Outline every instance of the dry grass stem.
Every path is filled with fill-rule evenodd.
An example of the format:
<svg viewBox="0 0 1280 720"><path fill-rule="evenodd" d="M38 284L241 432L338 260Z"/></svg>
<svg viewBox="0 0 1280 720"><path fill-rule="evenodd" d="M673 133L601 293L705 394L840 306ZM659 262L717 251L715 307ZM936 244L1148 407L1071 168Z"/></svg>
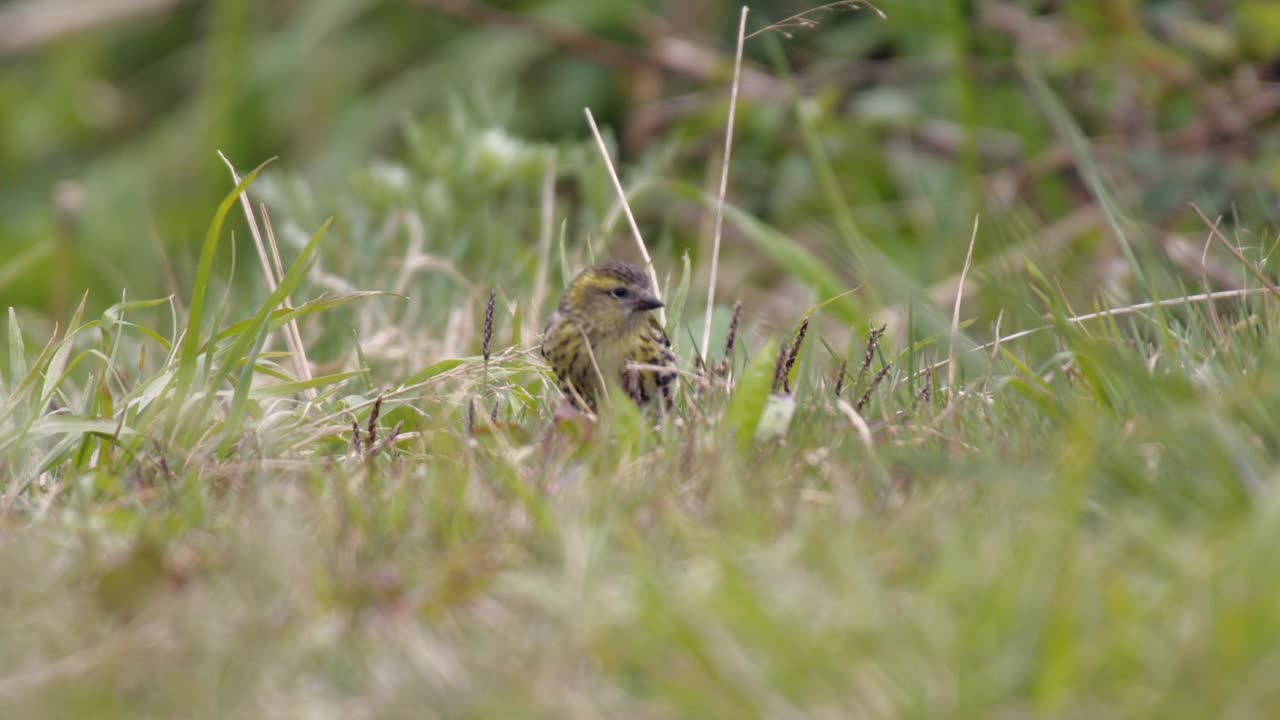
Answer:
<svg viewBox="0 0 1280 720"><path fill-rule="evenodd" d="M657 274L633 213L628 201L605 143L592 114L590 108L585 108L584 112L600 153L620 202L622 208L627 219L639 252L652 285L654 294L661 299ZM657 312L659 323L666 326L665 308L659 308Z"/></svg>
<svg viewBox="0 0 1280 720"><path fill-rule="evenodd" d="M538 256L531 302L528 316L532 330L540 332L542 328L540 323L542 307L546 300L548 287L548 275L550 268L550 258L554 228L556 194L555 190L558 162L558 155L553 150L549 157L541 188L540 201L540 218L538 242Z"/></svg>
<svg viewBox="0 0 1280 720"><path fill-rule="evenodd" d="M703 354L709 352L711 322L714 305L726 197L734 128L736 105L740 85L741 71L746 22L749 10L747 6L743 6L741 12L727 120L719 185L718 190L708 288L708 294L704 320L704 329L701 346Z"/></svg>
<svg viewBox="0 0 1280 720"><path fill-rule="evenodd" d="M273 292L277 289L280 278L283 278L283 267L279 259L279 253L274 241L274 234L268 223L268 236L271 241L271 252L275 259L274 267L270 258L246 190L240 194L239 198L262 268L269 292ZM290 352L298 379L306 381L313 379L303 342L295 319L287 324L284 336ZM227 167L235 185L239 185L242 180L231 161L219 150L218 155ZM291 297L286 295L281 304L285 309L293 309ZM315 391L310 389L307 393L309 398L314 399Z"/></svg>
<svg viewBox="0 0 1280 720"><path fill-rule="evenodd" d="M853 426L859 437L867 449L873 449L873 439L869 425L858 410L851 406L843 399L837 397L837 406L850 422Z"/></svg>
<svg viewBox="0 0 1280 720"><path fill-rule="evenodd" d="M1218 228L1218 222L1211 222L1196 204L1190 202L1190 206L1202 220L1213 236L1219 239L1221 243L1242 265L1248 271L1276 297L1280 299L1280 289L1263 273L1240 252L1225 236Z"/></svg>
<svg viewBox="0 0 1280 720"><path fill-rule="evenodd" d="M791 38L796 31L810 30L818 26L821 22L820 18L841 11L849 11L858 10L865 7L873 11L881 19L887 19L886 15L876 7L865 0L841 0L809 9L762 28L747 35L745 39L750 39L763 34L776 31L782 33L784 37Z"/></svg>
<svg viewBox="0 0 1280 720"><path fill-rule="evenodd" d="M1210 230L1205 240L1200 257L1199 264L1202 287L1205 293L1212 292L1208 277L1209 249L1212 244L1218 223L1215 222L1214 228ZM1224 327L1215 304L1209 303L1209 313L1217 336L1220 340L1226 336Z"/></svg>
<svg viewBox="0 0 1280 720"><path fill-rule="evenodd" d="M1067 317L1063 321L1073 325L1103 318L1123 316L1157 308L1172 307L1193 303L1242 298L1263 293L1271 293L1271 288L1248 288L1238 290L1222 291L1185 296L1158 301L1152 301L1080 315ZM1052 327L1047 325L1016 332L998 337L992 341L972 348L973 352L992 350L1004 343L1016 341L1048 330ZM929 372L946 366L950 360L943 360L927 367L920 372Z"/></svg>

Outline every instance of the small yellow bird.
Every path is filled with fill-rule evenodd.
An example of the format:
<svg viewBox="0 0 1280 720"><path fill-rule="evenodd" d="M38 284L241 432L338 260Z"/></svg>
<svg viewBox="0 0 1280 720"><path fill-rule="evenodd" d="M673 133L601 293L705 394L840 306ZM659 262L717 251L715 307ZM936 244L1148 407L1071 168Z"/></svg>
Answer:
<svg viewBox="0 0 1280 720"><path fill-rule="evenodd" d="M580 272L566 289L544 332L541 350L557 376L560 389L582 410L596 410L598 397L603 393L600 378L618 378L624 391L642 408L661 397L663 409L671 408L676 363L667 334L651 311L663 307L645 273L634 265L618 261L610 261Z"/></svg>

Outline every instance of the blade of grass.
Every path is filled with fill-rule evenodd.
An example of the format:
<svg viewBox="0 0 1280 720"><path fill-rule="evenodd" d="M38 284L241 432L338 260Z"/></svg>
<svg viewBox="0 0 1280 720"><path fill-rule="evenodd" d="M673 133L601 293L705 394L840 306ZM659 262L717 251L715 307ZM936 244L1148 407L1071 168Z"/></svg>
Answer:
<svg viewBox="0 0 1280 720"><path fill-rule="evenodd" d="M691 278L691 262L687 251L682 255L681 276L676 289L672 294L672 298L668 304L670 311L666 330L674 345L679 338L676 328L682 321Z"/></svg>
<svg viewBox="0 0 1280 720"><path fill-rule="evenodd" d="M1126 228L1137 226L1121 210L1115 195L1105 181L1087 139L1069 112L1049 86L1040 72L1031 62L1020 60L1018 67L1032 93L1060 137L1070 148L1075 164L1090 192L1098 202L1113 233L1130 270L1145 294L1150 295L1150 284L1138 261L1130 242Z"/></svg>
<svg viewBox="0 0 1280 720"><path fill-rule="evenodd" d="M249 173L219 204L205 238L198 263L188 315L188 322L181 349L178 370L175 376L174 396L175 402L170 404L169 426L176 429L184 400L190 392L196 371L196 363L202 343L201 334L206 299L213 269L213 265L223 226L227 216L242 192L254 182L266 163Z"/></svg>
<svg viewBox="0 0 1280 720"><path fill-rule="evenodd" d="M312 389L317 389L338 384L355 377L368 375L369 371L365 369L360 369L311 378L310 380L282 382L250 389L250 399L259 399L290 396Z"/></svg>
<svg viewBox="0 0 1280 720"><path fill-rule="evenodd" d="M320 297L295 307L273 309L270 315L268 328L272 330L277 329L288 323L304 317L372 297L384 296L401 297L392 293L377 291L358 291L334 297ZM233 324L220 332L209 341L215 344L243 333L255 322L257 318L250 318Z"/></svg>
<svg viewBox="0 0 1280 720"><path fill-rule="evenodd" d="M15 388L18 384L27 374L27 369L23 339L20 325L14 307L9 307L8 314L8 345L10 377Z"/></svg>
<svg viewBox="0 0 1280 720"><path fill-rule="evenodd" d="M748 364L739 380L726 412L726 425L736 433L738 449L745 454L752 446L759 425L769 398L774 379L774 367L778 344L776 340L771 339L758 351Z"/></svg>
<svg viewBox="0 0 1280 720"><path fill-rule="evenodd" d="M223 363L213 377L202 408L196 417L206 417L216 391L228 377L239 358L245 357L245 365L236 387L223 430L224 448L239 435L245 415L257 357L264 343L269 327L268 320L273 309L301 283L311 266L319 243L323 238L333 220L329 219L316 231L285 274L280 283L260 308L251 327L241 334L231 347Z"/></svg>

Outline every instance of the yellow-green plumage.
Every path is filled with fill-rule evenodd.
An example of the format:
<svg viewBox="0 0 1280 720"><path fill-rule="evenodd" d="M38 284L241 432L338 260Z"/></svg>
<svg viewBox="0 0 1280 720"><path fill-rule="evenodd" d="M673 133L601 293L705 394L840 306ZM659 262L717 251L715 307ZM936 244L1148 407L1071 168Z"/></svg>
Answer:
<svg viewBox="0 0 1280 720"><path fill-rule="evenodd" d="M561 391L577 404L594 410L601 392L600 377L616 379L627 394L642 407L659 400L663 407L670 407L675 377L675 359L665 332L651 312L662 306L654 294L648 278L640 269L627 263L611 261L584 271L577 276L566 290L543 335L542 353L556 373ZM663 370L636 365L672 368Z"/></svg>

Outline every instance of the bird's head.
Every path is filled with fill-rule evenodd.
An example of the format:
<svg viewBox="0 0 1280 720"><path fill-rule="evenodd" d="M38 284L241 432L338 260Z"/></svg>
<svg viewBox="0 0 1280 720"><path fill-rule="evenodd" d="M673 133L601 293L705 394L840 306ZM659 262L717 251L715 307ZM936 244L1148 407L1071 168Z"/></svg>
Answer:
<svg viewBox="0 0 1280 720"><path fill-rule="evenodd" d="M610 261L582 271L572 282L565 295L565 309L590 329L589 332L604 335L622 334L637 327L646 317L648 312L664 306L654 293L649 278L640 268L625 262Z"/></svg>

